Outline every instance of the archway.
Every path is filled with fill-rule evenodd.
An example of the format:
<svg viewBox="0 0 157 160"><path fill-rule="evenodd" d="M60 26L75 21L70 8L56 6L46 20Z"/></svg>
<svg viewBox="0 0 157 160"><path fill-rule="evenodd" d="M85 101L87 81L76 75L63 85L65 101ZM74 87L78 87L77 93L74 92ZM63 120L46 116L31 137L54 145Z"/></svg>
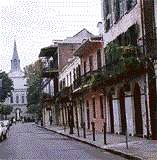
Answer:
<svg viewBox="0 0 157 160"><path fill-rule="evenodd" d="M114 133L114 116L113 109L112 96L110 93L108 96L109 112L110 116L110 121L111 133Z"/></svg>
<svg viewBox="0 0 157 160"><path fill-rule="evenodd" d="M136 83L134 89L134 94L133 92L134 96L133 94L134 98L134 102L135 116L135 128L136 134L134 135L142 137L143 135L143 122L142 117L141 102L141 94L139 85Z"/></svg>
<svg viewBox="0 0 157 160"><path fill-rule="evenodd" d="M125 135L127 127L126 118L125 102L125 95L123 90L121 89L120 88L119 97L120 105L120 109L121 123L121 134Z"/></svg>

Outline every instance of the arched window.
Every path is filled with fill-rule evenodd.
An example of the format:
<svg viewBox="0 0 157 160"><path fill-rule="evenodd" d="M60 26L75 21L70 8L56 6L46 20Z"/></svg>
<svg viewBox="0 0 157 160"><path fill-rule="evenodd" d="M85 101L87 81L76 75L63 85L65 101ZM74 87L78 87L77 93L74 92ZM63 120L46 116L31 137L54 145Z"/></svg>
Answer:
<svg viewBox="0 0 157 160"><path fill-rule="evenodd" d="M16 103L19 103L19 97L20 96L16 95Z"/></svg>
<svg viewBox="0 0 157 160"><path fill-rule="evenodd" d="M11 95L10 99L10 103L14 103L13 100L13 95Z"/></svg>
<svg viewBox="0 0 157 160"><path fill-rule="evenodd" d="M24 103L24 95L22 95L21 100L22 98L22 103Z"/></svg>

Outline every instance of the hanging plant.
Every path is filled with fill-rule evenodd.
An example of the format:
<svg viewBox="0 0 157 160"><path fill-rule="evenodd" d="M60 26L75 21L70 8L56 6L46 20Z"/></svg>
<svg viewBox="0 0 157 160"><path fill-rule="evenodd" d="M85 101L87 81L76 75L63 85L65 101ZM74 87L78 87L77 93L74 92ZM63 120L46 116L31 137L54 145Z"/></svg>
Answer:
<svg viewBox="0 0 157 160"><path fill-rule="evenodd" d="M129 44L130 45L125 46L121 46L123 57L125 57L136 56L137 54L137 47L134 46Z"/></svg>
<svg viewBox="0 0 157 160"><path fill-rule="evenodd" d="M125 58L124 61L125 67L127 71L132 71L138 69L138 68L140 65L140 64L136 57L127 57L129 58Z"/></svg>
<svg viewBox="0 0 157 160"><path fill-rule="evenodd" d="M106 51L107 64L110 64L114 62L119 60L120 59L122 50L120 46L119 48L119 45L112 43L111 42L108 46L107 44Z"/></svg>

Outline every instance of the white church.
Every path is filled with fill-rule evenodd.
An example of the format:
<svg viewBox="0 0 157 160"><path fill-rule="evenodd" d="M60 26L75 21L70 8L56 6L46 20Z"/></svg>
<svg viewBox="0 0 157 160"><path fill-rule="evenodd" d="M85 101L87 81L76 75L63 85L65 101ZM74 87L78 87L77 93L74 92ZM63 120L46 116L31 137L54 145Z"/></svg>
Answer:
<svg viewBox="0 0 157 160"><path fill-rule="evenodd" d="M21 69L20 64L20 60L17 52L16 41L14 41L14 45L13 54L11 61L11 69L8 75L12 80L13 81L14 89L12 92L12 93L11 97L7 98L5 102L5 104L7 104L13 107L13 109L12 113L7 117L14 117L17 119L15 120L20 120L21 117L28 117L27 108L27 92L26 79L24 77L24 73Z"/></svg>

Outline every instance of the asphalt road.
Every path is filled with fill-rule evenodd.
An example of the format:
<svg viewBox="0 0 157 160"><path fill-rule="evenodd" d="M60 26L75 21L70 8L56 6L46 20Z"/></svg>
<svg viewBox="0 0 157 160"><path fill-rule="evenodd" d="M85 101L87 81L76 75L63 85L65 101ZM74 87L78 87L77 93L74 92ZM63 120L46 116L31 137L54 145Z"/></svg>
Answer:
<svg viewBox="0 0 157 160"><path fill-rule="evenodd" d="M18 123L20 124L13 125L11 128L7 139L0 143L0 160L7 159L13 160L16 159L20 160L24 159L37 160L124 160L124 158L118 156L104 151L100 151L100 150L90 146L63 136L57 134L38 127L30 123L24 124Z"/></svg>

